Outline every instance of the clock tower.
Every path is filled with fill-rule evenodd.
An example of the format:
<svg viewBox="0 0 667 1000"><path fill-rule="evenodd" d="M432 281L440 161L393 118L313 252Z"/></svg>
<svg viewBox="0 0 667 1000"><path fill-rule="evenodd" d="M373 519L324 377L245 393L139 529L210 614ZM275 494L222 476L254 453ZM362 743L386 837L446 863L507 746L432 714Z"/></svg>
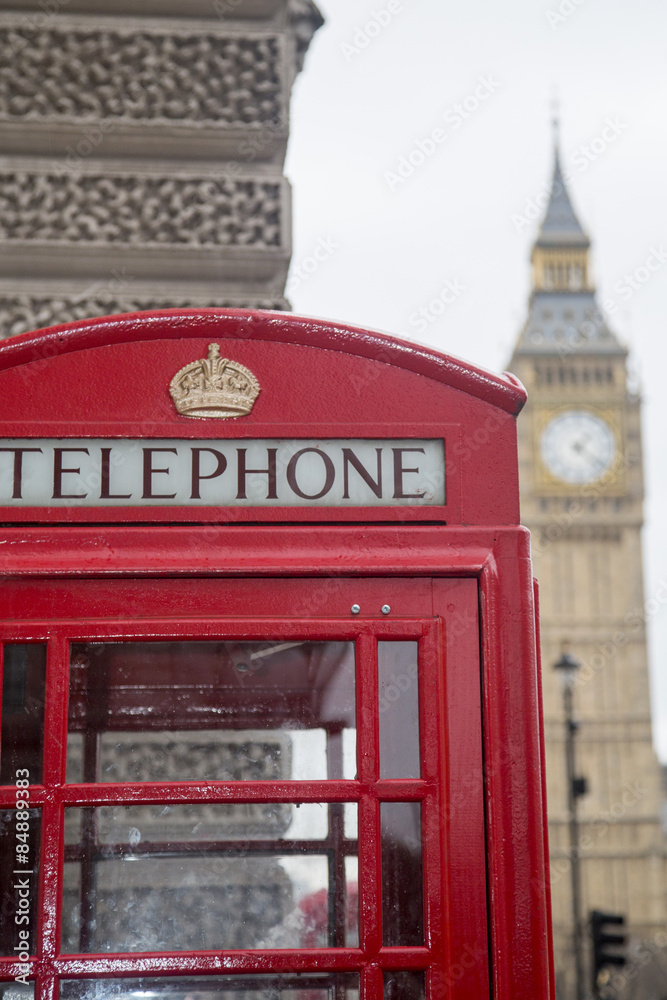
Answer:
<svg viewBox="0 0 667 1000"><path fill-rule="evenodd" d="M652 743L646 639L646 622L667 600L667 582L657 594L644 595L641 546L643 487L639 399L628 383L625 349L614 334L597 305L590 265L590 242L573 209L556 150L550 198L532 253L532 289L527 318L508 367L526 384L530 401L518 424L523 521L532 531L535 572L540 585L545 725L557 989L559 1000L575 1000L574 941L565 721L561 685L553 665L566 650L581 664L573 694L576 722L576 774L586 779L587 790L579 783L581 905L586 991L590 982L588 915L594 909L625 915L630 939L631 963L624 969L611 969L619 1000L662 995L667 974L667 854L661 819L661 774Z"/></svg>

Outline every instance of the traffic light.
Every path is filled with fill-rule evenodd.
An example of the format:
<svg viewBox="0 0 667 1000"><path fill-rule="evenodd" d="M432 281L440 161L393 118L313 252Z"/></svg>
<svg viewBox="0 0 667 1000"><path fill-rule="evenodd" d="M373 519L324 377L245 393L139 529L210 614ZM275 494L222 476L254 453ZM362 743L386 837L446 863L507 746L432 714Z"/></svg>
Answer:
<svg viewBox="0 0 667 1000"><path fill-rule="evenodd" d="M594 994L599 997L602 989L609 977L609 966L623 967L626 963L624 949L627 942L627 937L622 931L625 926L625 919L623 915L594 910L590 915L590 929L593 947L592 985Z"/></svg>
<svg viewBox="0 0 667 1000"><path fill-rule="evenodd" d="M574 777L572 780L572 790L573 798L577 799L586 795L589 793L588 780L584 777Z"/></svg>

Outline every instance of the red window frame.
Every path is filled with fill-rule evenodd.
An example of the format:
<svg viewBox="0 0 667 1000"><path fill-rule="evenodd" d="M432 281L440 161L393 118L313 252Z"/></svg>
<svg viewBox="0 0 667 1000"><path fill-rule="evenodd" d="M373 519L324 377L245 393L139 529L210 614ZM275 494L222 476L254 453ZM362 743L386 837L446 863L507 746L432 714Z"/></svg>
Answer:
<svg viewBox="0 0 667 1000"><path fill-rule="evenodd" d="M323 619L235 618L96 620L8 624L0 632L2 642L48 642L43 784L30 787L30 807L42 809L38 955L31 959L31 975L38 978L38 998L57 997L57 980L158 975L213 975L221 972L221 952L172 952L69 955L60 953L60 919L64 850L64 807L167 802L357 802L359 810L359 947L233 951L224 951L224 974L343 971L360 973L363 999L383 996L383 971L424 970L427 974L427 996L442 996L446 986L442 979L448 965L450 928L446 926L448 876L446 858L449 813L445 806L445 687L443 623L441 617ZM65 784L68 681L71 642L236 639L268 638L353 641L356 645L357 780L331 779L325 781L136 783L132 784ZM380 803L398 801L422 803L422 859L424 878L424 947L382 947ZM417 640L419 644L419 705L422 772L420 779L380 779L377 644L381 640ZM15 804L15 788L0 788L0 804L4 809ZM0 977L15 967L11 959L0 959Z"/></svg>

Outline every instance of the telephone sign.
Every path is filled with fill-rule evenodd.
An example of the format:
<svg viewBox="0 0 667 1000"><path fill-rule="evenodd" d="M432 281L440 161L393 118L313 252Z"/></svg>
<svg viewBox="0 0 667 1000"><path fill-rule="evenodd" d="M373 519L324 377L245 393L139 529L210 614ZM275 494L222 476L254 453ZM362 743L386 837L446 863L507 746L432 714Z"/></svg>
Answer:
<svg viewBox="0 0 667 1000"><path fill-rule="evenodd" d="M444 441L440 440L345 439L337 440L278 440L86 439L44 439L0 440L0 504L35 507L66 506L152 506L156 504L224 506L342 506L399 506L412 503L443 506L445 493Z"/></svg>
<svg viewBox="0 0 667 1000"><path fill-rule="evenodd" d="M513 376L495 376L425 348L362 330L279 314L231 310L171 311L90 320L9 339L0 345L0 561L2 568L0 782L0 872L1 876L0 979L8 996L43 1000L280 998L287 1000L530 1000L553 997L536 626L528 534L519 524L516 419L526 395Z"/></svg>

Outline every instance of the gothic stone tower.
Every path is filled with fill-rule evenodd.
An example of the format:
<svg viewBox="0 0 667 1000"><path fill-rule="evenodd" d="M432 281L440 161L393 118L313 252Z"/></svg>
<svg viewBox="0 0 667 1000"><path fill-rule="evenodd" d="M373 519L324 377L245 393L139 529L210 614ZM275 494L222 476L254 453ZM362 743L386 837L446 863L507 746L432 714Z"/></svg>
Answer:
<svg viewBox="0 0 667 1000"><path fill-rule="evenodd" d="M291 253L291 204L283 164L289 130L289 101L292 85L312 35L323 21L311 0L0 0L0 45L5 56L0 73L0 336L80 318L139 309L187 306L228 306L287 309L284 289Z"/></svg>
<svg viewBox="0 0 667 1000"><path fill-rule="evenodd" d="M577 735L577 773L588 780L589 792L580 799L583 915L595 908L627 915L634 961L619 977L619 998L663 997L667 980L665 842L661 824L660 770L652 747L645 625L658 600L643 594L641 542L643 484L639 400L627 384L626 353L598 310L590 269L588 239L573 210L556 153L550 200L532 254L533 286L527 319L509 365L527 387L530 401L519 426L523 521L532 531L536 575L540 584L548 791L558 995L563 1000L574 1000L568 816L563 699L558 676L552 668L566 644L582 665L574 692L575 712L580 725Z"/></svg>

